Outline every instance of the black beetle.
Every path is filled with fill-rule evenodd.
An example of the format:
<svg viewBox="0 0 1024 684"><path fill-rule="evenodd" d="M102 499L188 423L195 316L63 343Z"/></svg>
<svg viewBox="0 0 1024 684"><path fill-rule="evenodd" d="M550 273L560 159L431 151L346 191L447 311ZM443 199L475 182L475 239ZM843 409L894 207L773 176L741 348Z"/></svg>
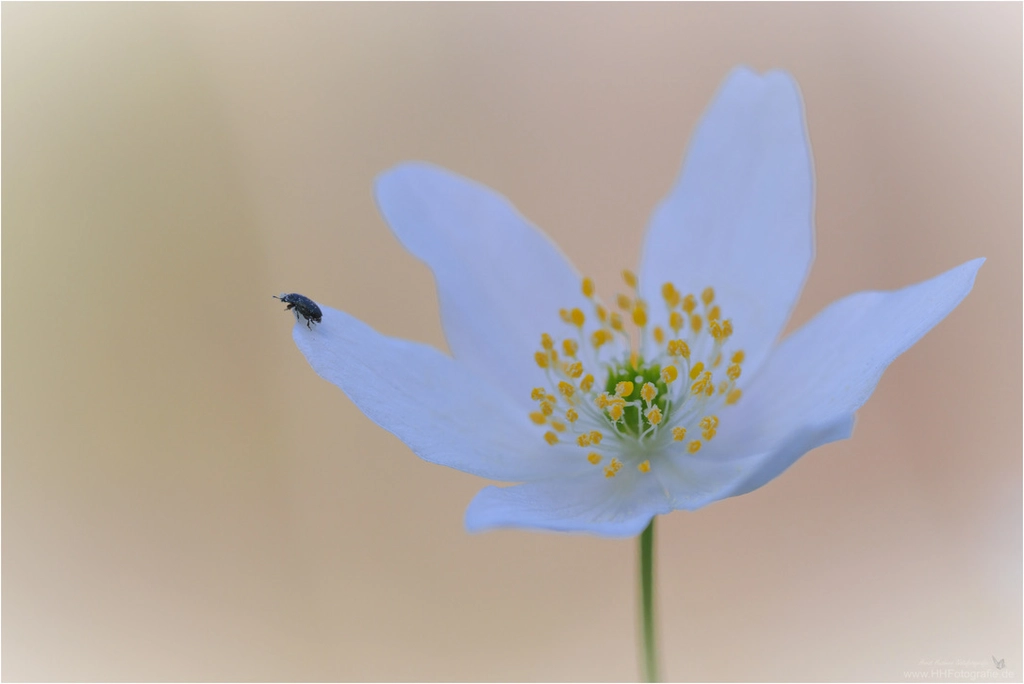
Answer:
<svg viewBox="0 0 1024 684"><path fill-rule="evenodd" d="M322 312L316 303L303 295L295 293L290 293L277 296L271 296L287 304L286 310L294 310L297 320L301 316L306 322L307 328L311 328L311 323L321 323L322 319Z"/></svg>

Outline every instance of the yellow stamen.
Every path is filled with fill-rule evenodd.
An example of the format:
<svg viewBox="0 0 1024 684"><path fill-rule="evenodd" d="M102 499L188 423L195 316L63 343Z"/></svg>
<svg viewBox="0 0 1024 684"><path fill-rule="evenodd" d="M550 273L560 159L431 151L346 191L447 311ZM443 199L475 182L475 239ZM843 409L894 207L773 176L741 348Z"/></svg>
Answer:
<svg viewBox="0 0 1024 684"><path fill-rule="evenodd" d="M650 463L648 459L637 465L639 471L642 473L648 473L650 470Z"/></svg>
<svg viewBox="0 0 1024 684"><path fill-rule="evenodd" d="M609 324L613 329L618 331L622 331L622 318L620 314L612 312L610 316Z"/></svg>
<svg viewBox="0 0 1024 684"><path fill-rule="evenodd" d="M649 403L656 397L657 393L657 389L654 384L648 382L643 385L641 389L641 396L645 401Z"/></svg>
<svg viewBox="0 0 1024 684"><path fill-rule="evenodd" d="M711 415L703 418L700 423L700 426L702 430L702 435L705 440L710 440L715 436L719 422L719 419L715 416Z"/></svg>
<svg viewBox="0 0 1024 684"><path fill-rule="evenodd" d="M605 468L604 473L607 478L614 477L619 471L622 467L622 463L617 459L613 457L609 465Z"/></svg>
<svg viewBox="0 0 1024 684"><path fill-rule="evenodd" d="M603 323L607 320L607 310L601 305L596 305L595 309L598 317L599 321Z"/></svg>
<svg viewBox="0 0 1024 684"><path fill-rule="evenodd" d="M564 396L568 398L573 396L575 390L574 386L569 383L561 380L558 384L558 389L560 393Z"/></svg>
<svg viewBox="0 0 1024 684"><path fill-rule="evenodd" d="M691 380L695 379L703 372L704 368L703 362L697 362L691 369L689 375Z"/></svg>
<svg viewBox="0 0 1024 684"><path fill-rule="evenodd" d="M600 455L595 452L591 452L587 458L591 464L596 465L600 463L602 459Z"/></svg>
<svg viewBox="0 0 1024 684"><path fill-rule="evenodd" d="M700 450L701 446L701 442L698 440L694 440L688 445L688 450L691 454L695 453Z"/></svg>
<svg viewBox="0 0 1024 684"><path fill-rule="evenodd" d="M544 332L541 336L541 343L542 347L546 350L552 350L554 343L550 335Z"/></svg>
<svg viewBox="0 0 1024 684"><path fill-rule="evenodd" d="M674 441L683 441L687 433L686 427L674 427L672 431Z"/></svg>
<svg viewBox="0 0 1024 684"><path fill-rule="evenodd" d="M591 335L591 342L596 350L606 343L611 342L613 339L612 333L605 329L598 329Z"/></svg>
<svg viewBox="0 0 1024 684"><path fill-rule="evenodd" d="M716 304L708 311L707 316L709 320L719 320L721 316L721 311L718 305Z"/></svg>
<svg viewBox="0 0 1024 684"><path fill-rule="evenodd" d="M530 412L529 416L532 422L539 425L543 424L547 421L545 414L538 412Z"/></svg>
<svg viewBox="0 0 1024 684"><path fill-rule="evenodd" d="M653 406L650 410L646 412L645 416L646 416L651 425L658 425L662 419L662 415L660 410L657 406Z"/></svg>
<svg viewBox="0 0 1024 684"><path fill-rule="evenodd" d="M733 331L733 327L730 319L727 319L722 322L723 339L726 339L732 335Z"/></svg>
<svg viewBox="0 0 1024 684"><path fill-rule="evenodd" d="M742 391L737 388L729 392L726 397L726 404L732 405L738 402L742 395Z"/></svg>
<svg viewBox="0 0 1024 684"><path fill-rule="evenodd" d="M565 424L557 421L552 421L551 426L555 431L560 432L565 432L566 428Z"/></svg>
<svg viewBox="0 0 1024 684"><path fill-rule="evenodd" d="M701 298L705 306L710 305L713 300L715 296L714 289L710 287L706 287L701 294Z"/></svg>
<svg viewBox="0 0 1024 684"><path fill-rule="evenodd" d="M616 302L619 307L624 310L630 310L632 307L632 301L627 295L623 294L618 294L616 298Z"/></svg>
<svg viewBox="0 0 1024 684"><path fill-rule="evenodd" d="M611 405L608 410L609 415L613 421L617 421L621 419L624 411L624 404L617 403Z"/></svg>
<svg viewBox="0 0 1024 684"><path fill-rule="evenodd" d="M583 278L582 283L582 292L586 298L590 298L594 295L595 291L595 286L593 282L590 278Z"/></svg>
<svg viewBox="0 0 1024 684"><path fill-rule="evenodd" d="M595 398L595 406L600 409L604 409L609 405L609 401L610 397L607 393L602 393Z"/></svg>
<svg viewBox="0 0 1024 684"><path fill-rule="evenodd" d="M550 445L555 445L559 441L557 436L553 431L549 431L545 433L544 438Z"/></svg>
<svg viewBox="0 0 1024 684"><path fill-rule="evenodd" d="M734 364L729 366L726 372L729 378L734 381L740 377L741 373L741 366L737 364Z"/></svg>
<svg viewBox="0 0 1024 684"><path fill-rule="evenodd" d="M576 341L571 339L565 339L562 344L565 355L569 357L575 357L578 350L578 345Z"/></svg>
<svg viewBox="0 0 1024 684"><path fill-rule="evenodd" d="M629 270L623 270L622 275L623 279L628 286L635 289L637 285L637 278L635 274Z"/></svg>
<svg viewBox="0 0 1024 684"><path fill-rule="evenodd" d="M559 310L559 315L562 321L566 323L570 323L571 321L568 309L563 308Z"/></svg>
<svg viewBox="0 0 1024 684"><path fill-rule="evenodd" d="M542 352L535 352L535 360L537 364L540 368L545 369L549 367L549 359L548 355Z"/></svg>
<svg viewBox="0 0 1024 684"><path fill-rule="evenodd" d="M627 396L631 395L634 389L634 384L629 381L622 381L617 383L615 389L615 393L617 397Z"/></svg>
<svg viewBox="0 0 1024 684"><path fill-rule="evenodd" d="M583 373L583 367L581 362L575 362L568 365L565 372L570 377L575 379L580 377Z"/></svg>
<svg viewBox="0 0 1024 684"><path fill-rule="evenodd" d="M594 378L592 374L588 374L580 381L580 389L585 392L588 392L592 387L594 382Z"/></svg>
<svg viewBox="0 0 1024 684"><path fill-rule="evenodd" d="M671 311L669 318L669 325L673 330L677 334L678 334L683 325L683 318L681 314L677 311Z"/></svg>
<svg viewBox="0 0 1024 684"><path fill-rule="evenodd" d="M699 333L702 327L702 319L700 315L696 314L690 316L690 321L691 325L695 333Z"/></svg>
<svg viewBox="0 0 1024 684"><path fill-rule="evenodd" d="M578 412L574 408L569 408L566 412L565 416L566 420L570 423L574 423L578 420L579 416Z"/></svg>
<svg viewBox="0 0 1024 684"><path fill-rule="evenodd" d="M538 388L534 388L531 392L531 399L538 401L542 400L546 397L546 392L544 388Z"/></svg>
<svg viewBox="0 0 1024 684"><path fill-rule="evenodd" d="M647 317L646 310L638 304L633 310L632 315L634 323L639 327L644 327L647 322Z"/></svg>
<svg viewBox="0 0 1024 684"><path fill-rule="evenodd" d="M664 331L660 326L655 326L653 329L653 337L656 343L660 345L664 343L665 336Z"/></svg>
<svg viewBox="0 0 1024 684"><path fill-rule="evenodd" d="M553 404L547 401L545 401L540 403L540 408L543 415L548 416L552 415L553 411Z"/></svg>
<svg viewBox="0 0 1024 684"><path fill-rule="evenodd" d="M586 447L590 445L591 441L588 434L584 433L577 437L577 444L581 447Z"/></svg>
<svg viewBox="0 0 1024 684"><path fill-rule="evenodd" d="M680 298L679 292L676 289L669 281L662 286L662 295L670 309L678 305Z"/></svg>
<svg viewBox="0 0 1024 684"><path fill-rule="evenodd" d="M732 363L739 364L743 362L745 358L745 353L741 350L737 350L733 355L731 359Z"/></svg>
<svg viewBox="0 0 1024 684"><path fill-rule="evenodd" d="M692 313L696 306L696 299L692 294L688 294L683 298L682 307L683 311L688 314Z"/></svg>
<svg viewBox="0 0 1024 684"><path fill-rule="evenodd" d="M691 385L691 392L694 394L708 393L709 389L713 394L713 388L712 375L710 371L706 371Z"/></svg>
<svg viewBox="0 0 1024 684"><path fill-rule="evenodd" d="M589 432L589 437L592 444L596 445L600 444L603 438L603 434L597 430Z"/></svg>
<svg viewBox="0 0 1024 684"><path fill-rule="evenodd" d="M581 310L577 308L573 308L570 312L571 323L580 329L584 324L585 320L585 316Z"/></svg>
<svg viewBox="0 0 1024 684"><path fill-rule="evenodd" d="M673 366L666 366L661 373L661 380L667 384L670 384L676 380L678 376L678 370Z"/></svg>
<svg viewBox="0 0 1024 684"><path fill-rule="evenodd" d="M689 346L684 340L670 340L667 348L669 354L673 356L679 356L685 359L689 359L690 353Z"/></svg>

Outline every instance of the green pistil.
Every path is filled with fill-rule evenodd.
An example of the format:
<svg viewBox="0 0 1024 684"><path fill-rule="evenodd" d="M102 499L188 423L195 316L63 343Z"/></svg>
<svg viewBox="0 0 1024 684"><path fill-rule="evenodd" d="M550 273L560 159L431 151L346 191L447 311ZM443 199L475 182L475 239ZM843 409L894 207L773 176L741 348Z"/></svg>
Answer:
<svg viewBox="0 0 1024 684"><path fill-rule="evenodd" d="M604 391L613 396L618 383L624 381L632 382L634 386L631 394L622 398L628 402L639 401L642 405L641 392L643 385L650 381L659 392L652 403L662 411L664 421L667 417L666 404L668 393L667 385L661 380L661 366L656 364L646 365L641 357L637 362L637 369L625 362L611 367ZM622 419L616 424L619 432L637 436L650 427L650 422L637 407L626 405Z"/></svg>

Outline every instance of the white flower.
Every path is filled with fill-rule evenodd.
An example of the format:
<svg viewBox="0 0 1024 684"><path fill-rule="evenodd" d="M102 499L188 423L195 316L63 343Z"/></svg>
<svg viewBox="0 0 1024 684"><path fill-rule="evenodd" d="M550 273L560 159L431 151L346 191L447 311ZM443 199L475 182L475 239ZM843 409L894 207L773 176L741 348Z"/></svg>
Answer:
<svg viewBox="0 0 1024 684"><path fill-rule="evenodd" d="M638 273L624 272L626 292L604 304L552 242L491 189L422 162L403 164L379 177L376 189L379 208L403 245L434 270L451 357L422 344L383 336L345 313L323 306L322 325L295 325L294 340L319 375L339 386L368 417L403 440L420 458L492 479L520 484L484 488L468 506L466 528L524 527L615 536L638 535L654 516L750 492L778 476L807 450L851 435L855 411L867 400L885 368L951 311L970 292L981 258L929 280L894 292L863 292L839 300L785 340L777 340L803 285L813 257L813 178L799 92L792 78L781 71L759 75L741 67L729 76L697 129L679 181L652 216Z"/></svg>

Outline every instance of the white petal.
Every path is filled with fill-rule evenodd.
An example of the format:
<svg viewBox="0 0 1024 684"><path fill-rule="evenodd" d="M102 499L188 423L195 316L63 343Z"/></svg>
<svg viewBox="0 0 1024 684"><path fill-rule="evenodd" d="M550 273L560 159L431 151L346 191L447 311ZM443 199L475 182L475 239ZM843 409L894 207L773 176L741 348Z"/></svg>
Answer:
<svg viewBox="0 0 1024 684"><path fill-rule="evenodd" d="M310 329L303 323L296 323L292 334L297 345L318 375L341 388L366 416L402 440L422 459L488 478L507 481L522 481L581 472L588 466L569 445L549 446L543 439L543 430L530 423L526 412L503 392L456 361L428 346L382 335L348 314L321 305L322 323Z"/></svg>
<svg viewBox="0 0 1024 684"><path fill-rule="evenodd" d="M772 71L762 76L740 67L729 75L695 132L678 182L654 213L643 250L640 274L642 289L659 321L665 316L659 288L666 282L672 282L684 293L699 295L704 287L713 286L724 316L733 320L736 338L747 354L746 369L755 369L780 333L799 294L813 258L813 174L801 99L796 83L787 73Z"/></svg>
<svg viewBox="0 0 1024 684"><path fill-rule="evenodd" d="M484 186L437 167L422 163L405 163L379 176L375 190L380 210L403 245L433 270L438 288L442 320L451 352L456 359L504 390L523 405L528 405L531 388L543 384L544 376L532 359L543 331L559 336L569 332L557 313L560 308L584 307L579 275L549 238L523 218L505 198Z"/></svg>
<svg viewBox="0 0 1024 684"><path fill-rule="evenodd" d="M724 497L750 492L778 476L806 451L831 441L847 438L852 430L854 412L867 401L886 367L951 312L972 289L976 273L985 259L975 259L927 281L892 292L862 292L837 301L788 338L775 350L752 380L738 405L720 413L719 435L694 457L673 457L670 463L655 470L669 488L675 507L693 509Z"/></svg>
<svg viewBox="0 0 1024 684"><path fill-rule="evenodd" d="M529 483L510 487L486 487L474 498L466 511L466 528L472 532L505 527L538 529L562 532L580 532L609 537L634 536L642 532L653 516L669 512L671 508L659 481L649 473L644 475L627 465L614 478L606 478L597 466L590 466L591 472L576 477Z"/></svg>

